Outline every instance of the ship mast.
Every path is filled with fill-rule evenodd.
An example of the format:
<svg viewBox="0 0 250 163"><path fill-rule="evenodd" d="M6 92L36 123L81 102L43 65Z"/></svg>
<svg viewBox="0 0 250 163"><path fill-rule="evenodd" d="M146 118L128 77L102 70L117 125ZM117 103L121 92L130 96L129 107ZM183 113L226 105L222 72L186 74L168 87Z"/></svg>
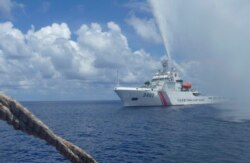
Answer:
<svg viewBox="0 0 250 163"><path fill-rule="evenodd" d="M160 62L162 62L163 69L163 73L165 73L169 70L169 66L168 59L164 59Z"/></svg>

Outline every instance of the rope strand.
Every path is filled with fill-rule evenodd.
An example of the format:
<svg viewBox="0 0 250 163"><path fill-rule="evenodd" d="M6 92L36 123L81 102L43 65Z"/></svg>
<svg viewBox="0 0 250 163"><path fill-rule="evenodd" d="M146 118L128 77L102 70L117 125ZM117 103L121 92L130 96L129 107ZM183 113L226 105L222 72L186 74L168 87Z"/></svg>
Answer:
<svg viewBox="0 0 250 163"><path fill-rule="evenodd" d="M88 154L83 150L77 146L66 140L58 136L51 130L50 130L48 126L47 126L28 110L19 103L11 98L1 93L0 94L0 120L6 121L9 125L12 125L14 129L23 131L23 132L34 136L44 140L49 144L55 147L63 156L69 160L74 163L96 163L96 161Z"/></svg>

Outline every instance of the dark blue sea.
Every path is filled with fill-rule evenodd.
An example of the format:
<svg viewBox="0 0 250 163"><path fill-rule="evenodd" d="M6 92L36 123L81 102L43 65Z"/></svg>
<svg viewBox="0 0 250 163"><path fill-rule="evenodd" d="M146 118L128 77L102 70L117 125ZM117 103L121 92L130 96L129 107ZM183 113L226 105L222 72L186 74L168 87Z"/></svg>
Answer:
<svg viewBox="0 0 250 163"><path fill-rule="evenodd" d="M250 162L250 122L245 113L239 115L244 116L240 117L229 110L224 110L217 106L208 106L148 107L123 108L119 101L93 102L22 102L28 108L57 134L83 148L95 158L99 163L116 163L120 162L141 163L163 163L167 162L172 163L199 163L203 162L216 163L245 163ZM13 130L12 127L1 121L0 124L0 163L25 163L29 162L36 163L53 162L51 163L68 162L54 148L48 145L42 140L23 134L22 132Z"/></svg>

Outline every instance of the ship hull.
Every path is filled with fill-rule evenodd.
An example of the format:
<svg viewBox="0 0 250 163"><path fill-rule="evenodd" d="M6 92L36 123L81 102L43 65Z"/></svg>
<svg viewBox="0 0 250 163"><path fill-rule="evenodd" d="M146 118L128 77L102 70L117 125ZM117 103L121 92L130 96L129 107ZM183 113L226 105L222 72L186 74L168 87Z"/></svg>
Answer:
<svg viewBox="0 0 250 163"><path fill-rule="evenodd" d="M115 88L115 91L121 100L124 106L159 106L162 104L161 101L161 100L157 94L154 93L156 92L152 92L149 90L141 90L137 89L121 88Z"/></svg>
<svg viewBox="0 0 250 163"><path fill-rule="evenodd" d="M182 91L184 92L177 91L173 91L155 90L147 88L143 88L123 87L116 87L114 90L120 98L123 103L123 105L127 107L130 106L161 106L182 105L190 105L209 104L218 103L219 101L220 100L216 97L210 96L194 96L192 92L188 92Z"/></svg>

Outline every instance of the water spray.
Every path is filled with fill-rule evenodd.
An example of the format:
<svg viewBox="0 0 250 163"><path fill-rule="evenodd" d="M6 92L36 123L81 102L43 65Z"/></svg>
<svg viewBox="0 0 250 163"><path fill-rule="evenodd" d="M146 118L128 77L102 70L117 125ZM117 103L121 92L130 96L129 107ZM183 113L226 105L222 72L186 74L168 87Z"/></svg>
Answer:
<svg viewBox="0 0 250 163"><path fill-rule="evenodd" d="M169 43L170 43L168 39L168 34L167 29L168 23L165 17L161 14L159 10L157 10L158 6L161 4L160 0L156 2L157 1L151 0L149 0L149 3L151 8L153 12L154 17L156 22L156 24L159 29L161 37L163 41L164 46L166 51L167 59L168 59L169 67L171 67L173 66L171 56L171 49Z"/></svg>

